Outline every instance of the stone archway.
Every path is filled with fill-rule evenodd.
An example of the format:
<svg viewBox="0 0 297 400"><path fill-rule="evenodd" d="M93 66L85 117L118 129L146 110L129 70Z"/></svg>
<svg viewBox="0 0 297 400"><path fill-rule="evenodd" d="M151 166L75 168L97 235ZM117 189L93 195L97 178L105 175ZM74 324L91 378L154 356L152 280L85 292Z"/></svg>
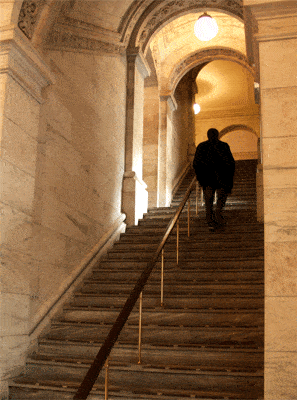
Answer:
<svg viewBox="0 0 297 400"><path fill-rule="evenodd" d="M176 87L181 78L189 71L196 67L210 62L216 60L225 60L235 62L239 64L245 68L254 76L254 70L249 66L248 61L245 55L239 52L232 49L226 48L209 48L189 55L186 59L182 60L174 69L171 74L169 81L169 86L168 90L172 93L174 93Z"/></svg>
<svg viewBox="0 0 297 400"><path fill-rule="evenodd" d="M229 133L233 132L237 130L241 130L253 133L258 139L258 136L254 129L246 125L236 124L238 125L234 124L236 125L231 125L225 128L219 132L219 138L221 138L225 135Z"/></svg>
<svg viewBox="0 0 297 400"><path fill-rule="evenodd" d="M219 136L220 139L227 142L230 147L234 157L236 160L245 159L259 159L259 147L258 145L259 141L259 137L253 128L246 125L240 124L228 126L220 131Z"/></svg>
<svg viewBox="0 0 297 400"><path fill-rule="evenodd" d="M128 29L126 35L130 33L129 47L139 48L142 53L146 54L151 39L153 35L169 22L178 17L187 13L205 10L214 10L224 12L233 16L243 21L243 4L242 0L234 0L230 1L226 0L212 0L211 4L201 0L173 0L169 2L159 1L151 2L139 19L135 25L132 31Z"/></svg>

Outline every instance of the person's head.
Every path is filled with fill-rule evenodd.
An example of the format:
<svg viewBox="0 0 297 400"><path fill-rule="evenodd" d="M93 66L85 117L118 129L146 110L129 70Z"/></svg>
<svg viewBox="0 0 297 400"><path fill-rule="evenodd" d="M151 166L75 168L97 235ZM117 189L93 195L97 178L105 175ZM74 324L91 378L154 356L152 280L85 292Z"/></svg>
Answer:
<svg viewBox="0 0 297 400"><path fill-rule="evenodd" d="M217 129L213 128L212 128L208 130L207 135L207 136L210 141L214 141L218 140L219 136L219 133Z"/></svg>

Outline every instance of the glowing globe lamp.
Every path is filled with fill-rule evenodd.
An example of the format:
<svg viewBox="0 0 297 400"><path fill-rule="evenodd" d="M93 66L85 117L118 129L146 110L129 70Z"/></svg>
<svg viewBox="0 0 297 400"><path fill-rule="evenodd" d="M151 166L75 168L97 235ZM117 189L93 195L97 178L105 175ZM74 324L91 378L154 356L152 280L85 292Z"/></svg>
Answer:
<svg viewBox="0 0 297 400"><path fill-rule="evenodd" d="M195 103L193 107L194 109L194 113L195 115L199 113L201 109L199 105L200 104Z"/></svg>
<svg viewBox="0 0 297 400"><path fill-rule="evenodd" d="M215 20L206 13L205 13L199 17L194 26L194 32L197 38L202 41L208 41L212 39L217 35L218 31L218 26Z"/></svg>

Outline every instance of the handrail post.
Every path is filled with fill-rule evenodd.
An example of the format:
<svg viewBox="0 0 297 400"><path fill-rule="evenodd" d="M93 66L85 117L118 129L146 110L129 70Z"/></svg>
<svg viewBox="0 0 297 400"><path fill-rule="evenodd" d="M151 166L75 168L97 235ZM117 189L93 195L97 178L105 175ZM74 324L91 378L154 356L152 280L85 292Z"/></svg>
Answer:
<svg viewBox="0 0 297 400"><path fill-rule="evenodd" d="M178 217L177 224L177 265L179 262L179 219Z"/></svg>
<svg viewBox="0 0 297 400"><path fill-rule="evenodd" d="M109 358L107 358L105 366L105 400L108 400L109 382Z"/></svg>
<svg viewBox="0 0 297 400"><path fill-rule="evenodd" d="M188 204L188 237L190 237L190 199L189 197Z"/></svg>
<svg viewBox="0 0 297 400"><path fill-rule="evenodd" d="M139 334L138 349L138 353L139 357L138 360L138 364L141 364L141 353L142 335L142 311L143 295L141 291L139 298Z"/></svg>
<svg viewBox="0 0 297 400"><path fill-rule="evenodd" d="M199 189L198 180L196 183L196 216L198 216L198 197Z"/></svg>
<svg viewBox="0 0 297 400"><path fill-rule="evenodd" d="M164 303L164 248L162 248L161 259L161 307L163 307Z"/></svg>
<svg viewBox="0 0 297 400"><path fill-rule="evenodd" d="M194 178L188 188L184 197L174 216L170 221L168 225L161 241L156 251L142 272L139 278L126 301L126 302L113 325L82 382L75 394L72 400L86 400L94 385L112 349L131 313L147 282L165 244L170 234L177 223L177 262L178 264L179 252L179 218L184 207L193 189L196 178ZM139 360L141 360L141 335L142 331L141 316L140 321ZM142 310L141 311L140 315L142 315ZM142 303L140 308L142 309Z"/></svg>

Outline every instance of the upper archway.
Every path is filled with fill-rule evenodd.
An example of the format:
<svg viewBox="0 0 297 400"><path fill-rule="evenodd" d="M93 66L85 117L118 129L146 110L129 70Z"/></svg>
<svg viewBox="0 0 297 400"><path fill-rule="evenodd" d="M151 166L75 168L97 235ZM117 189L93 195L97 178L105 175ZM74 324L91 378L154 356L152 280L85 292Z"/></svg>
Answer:
<svg viewBox="0 0 297 400"><path fill-rule="evenodd" d="M177 85L181 78L188 72L197 66L216 60L225 60L235 62L239 64L243 67L247 69L252 76L254 73L254 71L249 65L246 57L241 53L231 49L225 48L207 48L199 52L191 54L174 67L169 80L169 89L171 93L174 93Z"/></svg>
<svg viewBox="0 0 297 400"><path fill-rule="evenodd" d="M228 126L220 131L219 136L220 139L224 136L228 134L233 132L240 131L250 132L253 133L258 139L258 136L254 129L252 127L242 124L236 124Z"/></svg>
<svg viewBox="0 0 297 400"><path fill-rule="evenodd" d="M217 59L222 59L236 61L250 70L246 56L245 31L243 22L236 18L225 13L213 11L209 13L216 21L219 27L219 31L216 37L207 42L200 41L194 34L194 27L195 23L199 17L201 13L190 13L183 15L168 23L152 38L150 46L159 82L159 90L162 95L168 95L173 93L178 82L182 77L186 73L197 65Z"/></svg>
<svg viewBox="0 0 297 400"><path fill-rule="evenodd" d="M212 0L211 3L204 0L178 0L168 1L160 0L147 2L147 7L135 25L129 39L129 47L134 48L139 48L145 55L153 35L162 29L166 25L177 18L186 14L198 12L202 12L206 10L211 10L228 14L233 16L243 21L243 4L242 0ZM127 29L125 37L129 33L129 29Z"/></svg>

